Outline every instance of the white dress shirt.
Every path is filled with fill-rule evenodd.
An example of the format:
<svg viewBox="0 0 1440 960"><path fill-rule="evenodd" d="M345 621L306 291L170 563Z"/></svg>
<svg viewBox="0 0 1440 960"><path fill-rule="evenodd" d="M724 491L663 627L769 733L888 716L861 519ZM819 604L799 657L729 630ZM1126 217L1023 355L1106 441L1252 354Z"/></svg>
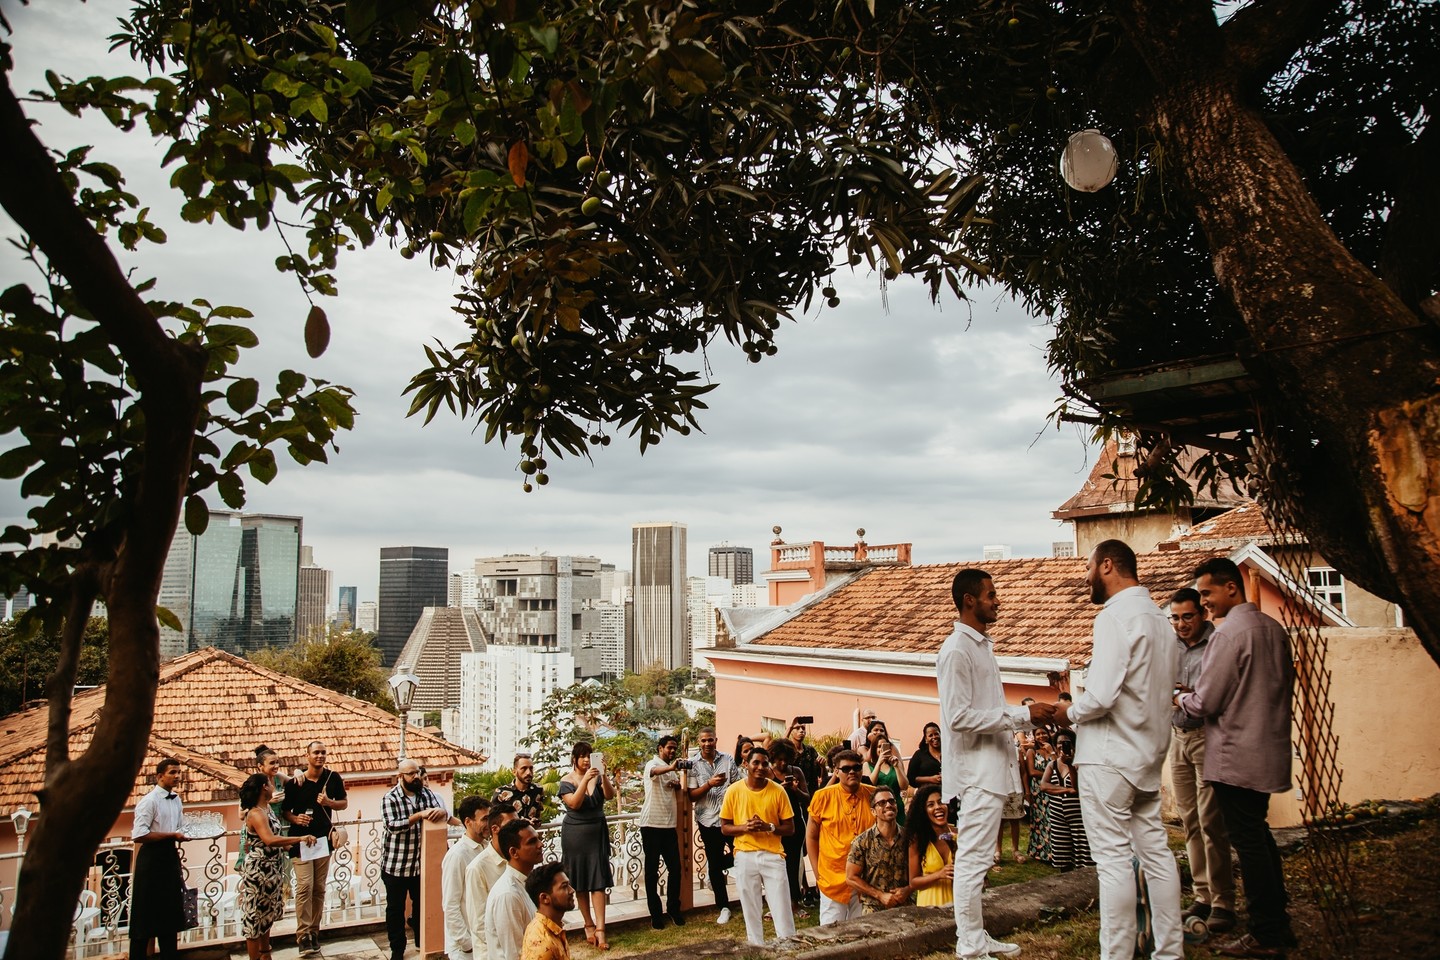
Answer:
<svg viewBox="0 0 1440 960"><path fill-rule="evenodd" d="M936 664L943 735L942 794L947 799L961 795L966 788L973 787L1001 796L1022 792L1013 731L1031 727L1029 707L1006 705L1003 686L991 639L957 620L953 631L941 646Z"/></svg>
<svg viewBox="0 0 1440 960"><path fill-rule="evenodd" d="M442 861L441 877L442 883L442 900L444 913L446 952L452 960L457 960L458 955L471 956L473 948L468 917L465 907L465 878L468 865L480 853L481 845L470 838L468 834L462 834L446 853Z"/></svg>
<svg viewBox="0 0 1440 960"><path fill-rule="evenodd" d="M183 833L183 805L178 795L164 788L157 786L137 802L132 822L132 839L137 839L150 833Z"/></svg>
<svg viewBox="0 0 1440 960"><path fill-rule="evenodd" d="M1092 657L1084 689L1067 712L1076 729L1076 765L1105 765L1115 768L1137 791L1159 791L1162 765L1169 747L1178 651L1172 629L1144 586L1134 586L1118 592L1108 599L1094 621Z"/></svg>
<svg viewBox="0 0 1440 960"><path fill-rule="evenodd" d="M526 875L507 863L505 871L490 890L486 907L486 931L488 960L519 960L526 928L537 911L525 890Z"/></svg>
<svg viewBox="0 0 1440 960"><path fill-rule="evenodd" d="M465 885L465 896L466 914L469 919L473 955L478 959L488 957L485 919L488 896L494 884L504 873L507 863L491 842L485 844L466 868Z"/></svg>

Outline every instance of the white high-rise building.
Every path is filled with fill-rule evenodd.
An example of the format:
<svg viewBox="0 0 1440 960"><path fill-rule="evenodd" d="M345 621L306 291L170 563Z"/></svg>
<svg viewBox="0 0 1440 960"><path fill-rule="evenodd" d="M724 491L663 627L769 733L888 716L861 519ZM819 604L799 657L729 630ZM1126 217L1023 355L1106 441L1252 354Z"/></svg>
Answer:
<svg viewBox="0 0 1440 960"><path fill-rule="evenodd" d="M692 645L691 662L694 667L712 671L711 663L703 657L703 650L715 646L716 622L716 612L719 608L732 606L733 582L725 577L707 576L687 578L687 612Z"/></svg>
<svg viewBox="0 0 1440 960"><path fill-rule="evenodd" d="M521 742L529 732L535 715L551 692L574 684L575 659L568 653L553 649L490 644L483 652L461 654L461 688L456 740L460 745L488 754L488 769L508 769Z"/></svg>
<svg viewBox="0 0 1440 960"><path fill-rule="evenodd" d="M478 576L474 570L465 570L451 575L449 584L448 597L448 605L454 607L477 609L479 605L478 582Z"/></svg>
<svg viewBox="0 0 1440 960"><path fill-rule="evenodd" d="M625 667L625 606L622 604L602 603L596 605L595 609L599 619L599 625L592 641L600 650L600 669L603 674L612 677L619 677L623 675Z"/></svg>
<svg viewBox="0 0 1440 960"><path fill-rule="evenodd" d="M633 610L633 648L627 651L627 669L641 671L657 663L669 670L690 666L689 624L686 611L686 525L676 522L636 523L632 528Z"/></svg>
<svg viewBox="0 0 1440 960"><path fill-rule="evenodd" d="M378 626L378 605L376 601L360 601L357 606L355 628L372 634L377 632Z"/></svg>

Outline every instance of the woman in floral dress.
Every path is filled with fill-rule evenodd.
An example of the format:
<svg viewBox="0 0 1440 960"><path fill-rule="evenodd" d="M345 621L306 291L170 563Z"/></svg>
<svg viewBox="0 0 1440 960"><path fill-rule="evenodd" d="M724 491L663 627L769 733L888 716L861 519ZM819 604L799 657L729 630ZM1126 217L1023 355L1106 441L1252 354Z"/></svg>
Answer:
<svg viewBox="0 0 1440 960"><path fill-rule="evenodd" d="M274 790L271 778L264 774L253 774L240 787L240 804L245 813L243 830L247 851L241 868L238 901L241 918L241 930L250 960L271 960L270 932L272 925L284 916L282 849L316 841L310 836L279 836L280 824L270 806Z"/></svg>
<svg viewBox="0 0 1440 960"><path fill-rule="evenodd" d="M1048 763L1055 757L1051 742L1051 733L1046 727L1035 730L1033 743L1025 755L1028 792L1031 799L1030 812L1030 831L1027 853L1030 859L1050 863L1052 854L1049 824L1049 796L1039 788Z"/></svg>

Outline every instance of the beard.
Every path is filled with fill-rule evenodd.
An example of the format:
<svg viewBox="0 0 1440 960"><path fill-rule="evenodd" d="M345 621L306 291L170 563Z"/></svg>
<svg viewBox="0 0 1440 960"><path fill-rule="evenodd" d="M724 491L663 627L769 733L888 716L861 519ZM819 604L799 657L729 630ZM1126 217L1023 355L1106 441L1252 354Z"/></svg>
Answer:
<svg viewBox="0 0 1440 960"><path fill-rule="evenodd" d="M1103 605L1108 599L1106 595L1103 582L1097 578L1092 578L1090 582L1091 593L1090 595L1091 603L1095 605Z"/></svg>

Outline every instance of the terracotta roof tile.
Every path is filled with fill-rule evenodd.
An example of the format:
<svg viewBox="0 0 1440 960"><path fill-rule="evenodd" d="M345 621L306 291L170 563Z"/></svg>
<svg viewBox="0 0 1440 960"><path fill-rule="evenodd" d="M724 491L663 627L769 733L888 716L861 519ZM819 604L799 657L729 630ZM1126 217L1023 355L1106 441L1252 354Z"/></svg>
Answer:
<svg viewBox="0 0 1440 960"><path fill-rule="evenodd" d="M1086 561L1078 558L1034 558L933 565L876 567L774 629L753 640L754 646L858 650L880 652L935 654L954 626L955 612L949 589L955 573L966 566L981 566L994 577L1000 602L1000 619L991 630L998 656L1064 658L1077 667L1089 661L1094 610L1084 578ZM1141 578L1158 603L1164 603L1175 590L1192 582L1191 573L1201 561L1224 551L1171 551L1145 553L1138 558Z"/></svg>
<svg viewBox="0 0 1440 960"><path fill-rule="evenodd" d="M1065 519L1119 512L1131 512L1135 510L1133 503L1139 484L1135 474L1136 456L1132 453L1120 454L1116 440L1109 440L1098 455L1090 473L1080 490L1053 512L1054 518ZM1233 494L1206 497L1196 492L1194 502L1197 507L1214 509L1245 502L1241 496ZM1197 457L1187 448L1179 453L1179 459L1182 471L1187 470Z"/></svg>
<svg viewBox="0 0 1440 960"><path fill-rule="evenodd" d="M1251 542L1266 546L1279 542L1301 542L1294 534L1279 538L1273 533L1261 509L1255 501L1248 500L1237 507L1196 524L1186 533L1173 541L1183 550L1211 547L1233 546Z"/></svg>
<svg viewBox="0 0 1440 960"><path fill-rule="evenodd" d="M283 771L304 765L305 748L312 739L324 739L329 749L328 765L345 776L389 775L394 769L398 733L397 718L372 704L262 668L244 659L211 647L175 659L161 666L152 732L143 769L127 807L148 789L148 773L163 756L174 756L187 766L186 795L192 801L236 798L236 787L254 767L253 748L265 743L279 753ZM0 811L34 803L34 791L42 784L48 710L42 705L0 719ZM407 733L407 754L434 771L483 764L484 757L413 727ZM88 746L106 694L104 686L75 695L71 721L71 752L77 756Z"/></svg>

